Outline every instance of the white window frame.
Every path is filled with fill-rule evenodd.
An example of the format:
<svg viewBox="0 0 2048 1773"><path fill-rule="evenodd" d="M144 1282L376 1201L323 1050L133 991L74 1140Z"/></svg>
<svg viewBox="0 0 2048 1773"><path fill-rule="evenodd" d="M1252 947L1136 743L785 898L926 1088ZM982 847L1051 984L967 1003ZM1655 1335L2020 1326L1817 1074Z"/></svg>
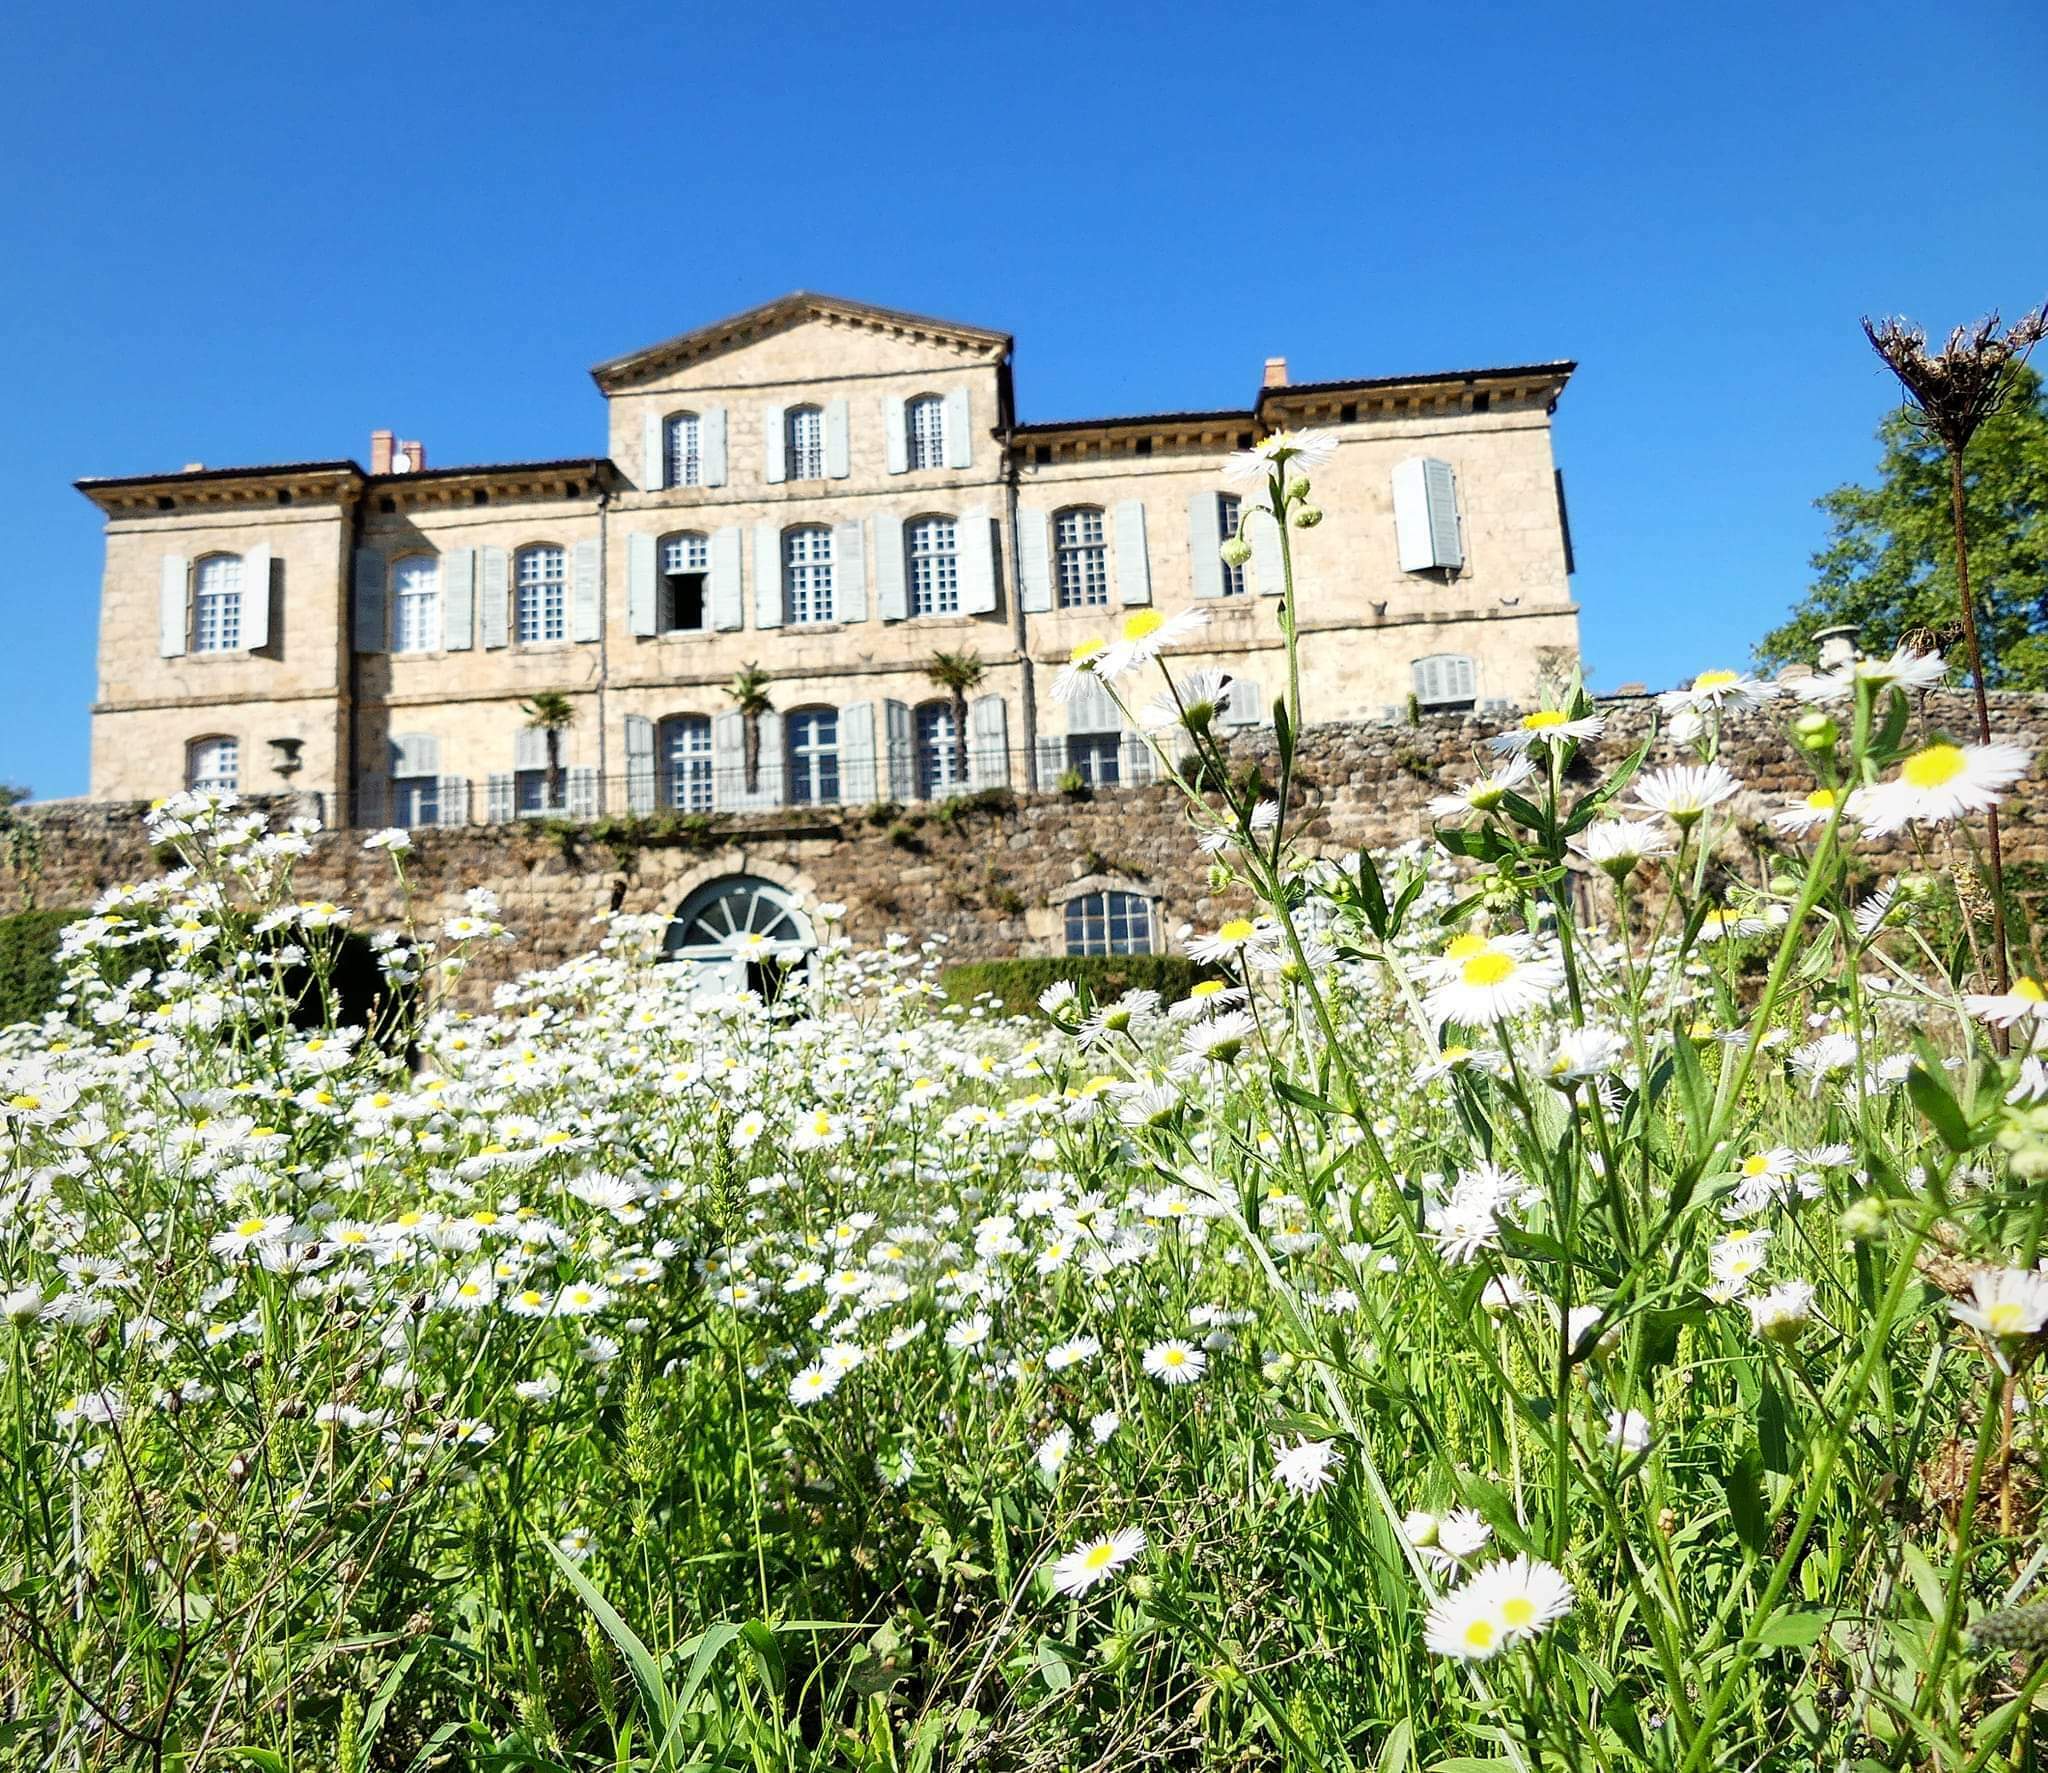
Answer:
<svg viewBox="0 0 2048 1773"><path fill-rule="evenodd" d="M714 760L711 718L705 715L682 714L666 717L657 724L656 737L661 806L666 810L689 812L711 812L715 807Z"/></svg>
<svg viewBox="0 0 2048 1773"><path fill-rule="evenodd" d="M241 650L244 557L230 552L213 552L194 561L192 585L191 650L195 653L220 653Z"/></svg>
<svg viewBox="0 0 2048 1773"><path fill-rule="evenodd" d="M400 828L415 829L434 827L440 823L440 777L432 774L393 775L390 784L390 823Z"/></svg>
<svg viewBox="0 0 2048 1773"><path fill-rule="evenodd" d="M442 647L441 577L439 557L428 552L403 555L392 563L390 579L390 650L394 653L432 653Z"/></svg>
<svg viewBox="0 0 2048 1773"><path fill-rule="evenodd" d="M927 515L911 519L905 526L905 555L908 569L911 616L954 616L960 613L959 541L957 520L949 516Z"/></svg>
<svg viewBox="0 0 2048 1773"><path fill-rule="evenodd" d="M567 641L568 549L562 544L538 543L519 548L515 560L515 638L520 645L541 645ZM550 556L554 565L552 573L530 570Z"/></svg>
<svg viewBox="0 0 2048 1773"><path fill-rule="evenodd" d="M781 541L785 622L791 626L830 624L836 620L834 533L829 525L796 525L783 531Z"/></svg>
<svg viewBox="0 0 2048 1773"><path fill-rule="evenodd" d="M905 405L905 428L906 460L909 471L941 469L947 465L945 397L938 394L923 394L911 398Z"/></svg>
<svg viewBox="0 0 2048 1773"><path fill-rule="evenodd" d="M915 780L920 798L937 798L966 784L968 777L966 749L955 727L954 704L948 697L919 703L913 710L913 733Z"/></svg>
<svg viewBox="0 0 2048 1773"><path fill-rule="evenodd" d="M1091 788L1115 787L1122 784L1122 732L1113 730L1070 732L1066 738L1066 768L1079 776Z"/></svg>
<svg viewBox="0 0 2048 1773"><path fill-rule="evenodd" d="M1107 528L1103 509L1097 505L1068 506L1055 513L1053 524L1055 568L1058 607L1062 609L1101 608L1109 605Z"/></svg>
<svg viewBox="0 0 2048 1773"><path fill-rule="evenodd" d="M664 483L668 487L694 487L702 484L702 431L701 416L693 411L671 414L665 421L663 431Z"/></svg>
<svg viewBox="0 0 2048 1773"><path fill-rule="evenodd" d="M838 708L829 706L811 706L791 711L785 718L785 745L787 769L787 801L794 805L835 805L840 799Z"/></svg>
<svg viewBox="0 0 2048 1773"><path fill-rule="evenodd" d="M239 793L239 738L234 735L203 735L187 743L185 781L189 791L231 794Z"/></svg>
<svg viewBox="0 0 2048 1773"><path fill-rule="evenodd" d="M657 574L659 591L656 624L657 633L702 633L711 631L709 536L703 532L683 531L663 537L660 542ZM699 576L703 581L700 590L700 621L694 626L681 625L676 619L674 588L669 581L678 576Z"/></svg>
<svg viewBox="0 0 2048 1773"><path fill-rule="evenodd" d="M1157 953L1159 920L1157 903L1146 895L1115 887L1098 887L1070 896L1061 907L1063 951L1067 956L1106 956ZM1090 901L1099 901L1098 911L1092 918L1089 911ZM1077 944L1076 921L1081 925ZM1091 924L1101 933L1091 935ZM1142 936L1137 929L1142 920Z"/></svg>
<svg viewBox="0 0 2048 1773"><path fill-rule="evenodd" d="M785 476L790 482L826 479L825 418L823 408L815 404L790 407L784 416L785 436Z"/></svg>

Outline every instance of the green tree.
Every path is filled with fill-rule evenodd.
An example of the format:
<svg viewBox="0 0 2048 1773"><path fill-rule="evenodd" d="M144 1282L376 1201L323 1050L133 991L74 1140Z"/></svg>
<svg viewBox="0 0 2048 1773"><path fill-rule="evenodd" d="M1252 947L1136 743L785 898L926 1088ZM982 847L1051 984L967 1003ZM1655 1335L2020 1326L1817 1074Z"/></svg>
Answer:
<svg viewBox="0 0 2048 1773"><path fill-rule="evenodd" d="M927 679L948 693L952 726L953 779L963 782L967 779L968 736L967 696L983 681L985 666L977 656L941 651L932 655L925 668Z"/></svg>
<svg viewBox="0 0 2048 1773"><path fill-rule="evenodd" d="M1863 650L1881 653L1916 632L1953 647L1961 634L1947 451L1915 413L1903 407L1889 415L1877 432L1882 449L1877 486L1843 485L1816 501L1831 521L1828 543L1813 559L1815 583L1788 620L1761 640L1756 655L1766 667L1814 657L1816 633L1837 624L1855 624ZM1981 423L1966 456L1965 492L1970 572L1989 687L2048 689L2048 393L2037 370L2021 366L2010 398Z"/></svg>
<svg viewBox="0 0 2048 1773"><path fill-rule="evenodd" d="M562 785L561 736L575 723L575 710L569 698L561 692L541 692L521 705L530 726L544 732L547 758L546 785L547 802L551 811L559 811L563 804Z"/></svg>
<svg viewBox="0 0 2048 1773"><path fill-rule="evenodd" d="M734 703L737 711L744 717L743 752L745 790L749 796L757 792L760 754L760 721L774 706L768 688L772 677L754 662L749 662L740 669L725 687L725 693Z"/></svg>

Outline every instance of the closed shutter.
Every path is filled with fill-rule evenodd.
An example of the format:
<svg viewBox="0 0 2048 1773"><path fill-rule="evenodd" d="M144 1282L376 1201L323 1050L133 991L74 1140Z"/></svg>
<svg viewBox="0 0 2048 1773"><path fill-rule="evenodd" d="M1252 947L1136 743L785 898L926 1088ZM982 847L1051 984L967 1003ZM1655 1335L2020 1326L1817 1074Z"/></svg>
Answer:
<svg viewBox="0 0 2048 1773"><path fill-rule="evenodd" d="M189 595L190 571L187 556L167 554L162 557L160 566L159 629L159 653L161 657L176 657L186 653L189 628Z"/></svg>
<svg viewBox="0 0 2048 1773"><path fill-rule="evenodd" d="M522 727L515 736L515 769L519 771L545 770L548 766L547 735L546 730L536 727Z"/></svg>
<svg viewBox="0 0 2048 1773"><path fill-rule="evenodd" d="M911 800L915 791L915 737L913 712L907 704L891 700L884 702L884 740L886 747L886 782L889 799L901 802Z"/></svg>
<svg viewBox="0 0 2048 1773"><path fill-rule="evenodd" d="M722 487L727 481L727 413L721 406L704 409L699 418L699 450L701 483L706 487Z"/></svg>
<svg viewBox="0 0 2048 1773"><path fill-rule="evenodd" d="M444 605L443 616L443 645L446 650L470 650L474 642L476 553L474 549L456 549L443 554L441 561Z"/></svg>
<svg viewBox="0 0 2048 1773"><path fill-rule="evenodd" d="M754 608L756 629L778 628L782 624L783 602L780 531L772 525L758 523L754 528Z"/></svg>
<svg viewBox="0 0 2048 1773"><path fill-rule="evenodd" d="M1055 735L1041 734L1035 739L1034 752L1035 786L1040 792L1051 792L1056 790L1067 768L1065 740Z"/></svg>
<svg viewBox="0 0 2048 1773"><path fill-rule="evenodd" d="M884 515L876 519L876 541L875 572L877 608L880 619L886 622L905 620L908 614L905 560L905 526L894 516Z"/></svg>
<svg viewBox="0 0 2048 1773"><path fill-rule="evenodd" d="M1465 655L1434 655L1414 661L1412 668L1414 691L1419 702L1427 707L1475 699L1475 675L1472 660Z"/></svg>
<svg viewBox="0 0 2048 1773"><path fill-rule="evenodd" d="M838 712L838 732L840 800L847 805L868 805L879 799L876 741L875 704L864 702L843 706Z"/></svg>
<svg viewBox="0 0 2048 1773"><path fill-rule="evenodd" d="M646 637L656 633L657 539L652 533L634 533L627 537L628 587L628 626L632 635Z"/></svg>
<svg viewBox="0 0 2048 1773"><path fill-rule="evenodd" d="M656 783L654 722L644 716L629 714L624 720L627 810L629 814L644 815L654 812Z"/></svg>
<svg viewBox="0 0 2048 1773"><path fill-rule="evenodd" d="M600 570L600 544L595 538L578 541L574 546L570 639L576 642L596 642L602 638L602 588Z"/></svg>
<svg viewBox="0 0 2048 1773"><path fill-rule="evenodd" d="M759 718L760 740L758 789L753 802L757 809L773 809L782 805L784 797L785 759L782 714L770 710Z"/></svg>
<svg viewBox="0 0 2048 1773"><path fill-rule="evenodd" d="M494 772L486 777L486 821L493 824L510 822L515 812L515 779L510 773Z"/></svg>
<svg viewBox="0 0 2048 1773"><path fill-rule="evenodd" d="M1120 501L1115 508L1116 568L1120 600L1125 605L1148 604L1152 600L1144 504L1140 500Z"/></svg>
<svg viewBox="0 0 2048 1773"><path fill-rule="evenodd" d="M1226 724L1234 726L1253 726L1265 724L1269 717L1269 711L1263 697L1261 687L1257 680L1234 676L1229 686L1224 716Z"/></svg>
<svg viewBox="0 0 2048 1773"><path fill-rule="evenodd" d="M1127 732L1122 735L1119 748L1120 780L1125 785L1142 785L1152 783L1157 777L1156 759L1150 744L1141 733Z"/></svg>
<svg viewBox="0 0 2048 1773"><path fill-rule="evenodd" d="M824 415L826 473L828 478L848 478L850 470L849 410L846 398L836 398L826 404Z"/></svg>
<svg viewBox="0 0 2048 1773"><path fill-rule="evenodd" d="M1242 532L1252 547L1252 576L1257 594L1264 596L1281 596L1286 588L1281 552L1281 541L1278 525L1263 507L1247 509L1242 519Z"/></svg>
<svg viewBox="0 0 2048 1773"><path fill-rule="evenodd" d="M902 396L884 395L880 402L885 443L885 468L890 475L901 474L908 470L908 442L906 424L906 401Z"/></svg>
<svg viewBox="0 0 2048 1773"><path fill-rule="evenodd" d="M569 818L594 819L600 811L600 781L598 769L592 767L578 767L567 770L566 789L566 810Z"/></svg>
<svg viewBox="0 0 2048 1773"><path fill-rule="evenodd" d="M273 555L269 546L258 546L245 553L242 572L241 648L246 651L261 650L269 645L272 595Z"/></svg>
<svg viewBox="0 0 2048 1773"><path fill-rule="evenodd" d="M1083 673L1078 676L1066 705L1066 728L1069 733L1093 733L1116 732L1122 725L1123 717L1108 687L1092 673Z"/></svg>
<svg viewBox="0 0 2048 1773"><path fill-rule="evenodd" d="M1454 570L1463 567L1464 555L1457 506L1455 475L1450 464L1437 460L1427 460L1424 464L1424 479L1432 550L1438 567Z"/></svg>
<svg viewBox="0 0 2048 1773"><path fill-rule="evenodd" d="M968 388L962 387L948 392L944 399L944 442L946 466L951 469L970 469L973 461L970 396Z"/></svg>
<svg viewBox="0 0 2048 1773"><path fill-rule="evenodd" d="M868 620L868 599L864 524L857 521L835 525L833 547L834 618L841 623L859 623Z"/></svg>
<svg viewBox="0 0 2048 1773"><path fill-rule="evenodd" d="M1225 568L1220 553L1220 495L1213 491L1197 491L1188 498L1189 558L1192 595L1199 598L1217 598L1226 594Z"/></svg>
<svg viewBox="0 0 2048 1773"><path fill-rule="evenodd" d="M643 469L641 485L645 491L664 490L666 478L666 457L664 425L661 415L652 409L644 414L643 435Z"/></svg>
<svg viewBox="0 0 2048 1773"><path fill-rule="evenodd" d="M440 768L440 747L438 737L430 734L394 734L389 738L391 776L399 777L439 776Z"/></svg>
<svg viewBox="0 0 2048 1773"><path fill-rule="evenodd" d="M713 791L715 808L722 811L736 808L744 804L744 716L734 710L715 714L712 719Z"/></svg>
<svg viewBox="0 0 2048 1773"><path fill-rule="evenodd" d="M508 551L500 547L486 547L481 550L480 624L482 645L488 649L503 648L508 643L510 604L509 561Z"/></svg>
<svg viewBox="0 0 2048 1773"><path fill-rule="evenodd" d="M470 821L470 784L467 778L456 776L441 776L437 782L437 824L446 827L467 826Z"/></svg>
<svg viewBox="0 0 2048 1773"><path fill-rule="evenodd" d="M1006 699L998 693L974 699L969 708L971 741L969 753L969 783L977 789L1009 786L1010 777L1008 751Z"/></svg>
<svg viewBox="0 0 2048 1773"><path fill-rule="evenodd" d="M986 507L973 507L961 514L956 524L957 560L961 613L973 615L993 613L996 607L996 582L993 523Z"/></svg>
<svg viewBox="0 0 2048 1773"><path fill-rule="evenodd" d="M712 626L719 631L736 631L744 626L741 558L742 548L740 527L733 524L712 532L709 543L711 610Z"/></svg>
<svg viewBox="0 0 2048 1773"><path fill-rule="evenodd" d="M1045 613L1053 609L1049 561L1048 517L1046 512L1020 509L1017 513L1020 605L1026 613Z"/></svg>
<svg viewBox="0 0 2048 1773"><path fill-rule="evenodd" d="M1440 660L1434 656L1414 661L1411 667L1413 692L1420 703L1427 706L1442 700Z"/></svg>
<svg viewBox="0 0 2048 1773"><path fill-rule="evenodd" d="M770 403L763 405L760 413L762 432L764 479L771 484L782 483L787 479L786 456L786 409L782 404Z"/></svg>

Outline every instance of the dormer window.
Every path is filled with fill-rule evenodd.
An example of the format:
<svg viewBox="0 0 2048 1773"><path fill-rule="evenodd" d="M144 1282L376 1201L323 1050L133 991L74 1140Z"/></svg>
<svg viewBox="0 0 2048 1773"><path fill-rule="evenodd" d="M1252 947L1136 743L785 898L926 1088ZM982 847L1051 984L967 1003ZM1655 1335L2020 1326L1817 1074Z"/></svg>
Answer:
<svg viewBox="0 0 2048 1773"><path fill-rule="evenodd" d="M946 464L945 401L940 395L928 394L913 398L906 404L905 417L908 466L912 471L943 468Z"/></svg>
<svg viewBox="0 0 2048 1773"><path fill-rule="evenodd" d="M697 486L703 483L702 442L700 418L692 412L670 416L666 422L664 442L665 485L669 487Z"/></svg>
<svg viewBox="0 0 2048 1773"><path fill-rule="evenodd" d="M785 450L787 478L793 481L820 480L826 477L824 413L818 406L797 406L789 409L785 416Z"/></svg>

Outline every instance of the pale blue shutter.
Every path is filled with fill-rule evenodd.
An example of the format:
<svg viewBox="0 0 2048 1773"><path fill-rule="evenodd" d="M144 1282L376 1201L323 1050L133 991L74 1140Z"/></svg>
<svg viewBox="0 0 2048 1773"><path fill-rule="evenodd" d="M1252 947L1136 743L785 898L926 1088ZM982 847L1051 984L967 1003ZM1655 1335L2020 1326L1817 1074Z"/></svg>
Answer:
<svg viewBox="0 0 2048 1773"><path fill-rule="evenodd" d="M898 518L884 514L876 519L876 538L875 575L877 608L880 619L887 622L907 619L908 609L905 569L905 526Z"/></svg>
<svg viewBox="0 0 2048 1773"><path fill-rule="evenodd" d="M1041 733L1036 737L1033 754L1035 787L1042 792L1056 791L1067 767L1067 754L1065 740L1059 736Z"/></svg>
<svg viewBox="0 0 2048 1773"><path fill-rule="evenodd" d="M267 546L259 546L248 551L243 558L240 643L242 650L253 651L265 648L269 644L272 591L272 550Z"/></svg>
<svg viewBox="0 0 2048 1773"><path fill-rule="evenodd" d="M744 626L741 556L741 529L730 524L714 531L709 540L710 613L713 628L719 631L736 631Z"/></svg>
<svg viewBox="0 0 2048 1773"><path fill-rule="evenodd" d="M664 490L666 482L666 438L664 421L658 412L650 409L644 414L643 433L643 459L642 488L648 491Z"/></svg>
<svg viewBox="0 0 2048 1773"><path fill-rule="evenodd" d="M876 747L875 704L864 702L843 706L838 712L839 779L841 802L850 805L868 805L879 799Z"/></svg>
<svg viewBox="0 0 2048 1773"><path fill-rule="evenodd" d="M1220 495L1213 491L1199 491L1190 495L1188 501L1189 557L1192 595L1199 598L1215 598L1225 595L1225 568L1220 553Z"/></svg>
<svg viewBox="0 0 2048 1773"><path fill-rule="evenodd" d="M754 528L754 604L756 629L778 628L782 624L783 598L780 531L772 524L757 524Z"/></svg>
<svg viewBox="0 0 2048 1773"><path fill-rule="evenodd" d="M547 735L544 729L529 726L520 728L515 736L515 769L519 771L545 770L548 766Z"/></svg>
<svg viewBox="0 0 2048 1773"><path fill-rule="evenodd" d="M886 781L889 798L899 802L911 800L915 791L915 751L914 718L909 705L891 700L883 703L886 752Z"/></svg>
<svg viewBox="0 0 2048 1773"><path fill-rule="evenodd" d="M480 624L482 645L488 649L502 648L508 644L510 604L509 556L506 549L499 547L486 547L481 550L481 603Z"/></svg>
<svg viewBox="0 0 2048 1773"><path fill-rule="evenodd" d="M1118 502L1114 511L1116 570L1120 601L1126 605L1148 604L1152 600L1147 541L1145 507L1139 499Z"/></svg>
<svg viewBox="0 0 2048 1773"><path fill-rule="evenodd" d="M167 554L161 557L159 604L159 653L161 657L176 657L186 653L189 628L189 594L190 572L187 556Z"/></svg>
<svg viewBox="0 0 2048 1773"><path fill-rule="evenodd" d="M1280 534L1277 524L1263 507L1248 508L1242 519L1242 532L1252 547L1252 576L1256 593L1266 596L1281 596L1285 590L1285 576L1282 563Z"/></svg>
<svg viewBox="0 0 2048 1773"><path fill-rule="evenodd" d="M629 713L624 720L627 812L636 816L654 812L656 791L655 728L652 719Z"/></svg>
<svg viewBox="0 0 2048 1773"><path fill-rule="evenodd" d="M993 525L986 507L973 507L961 514L956 523L957 565L961 614L992 614L996 607L996 585Z"/></svg>
<svg viewBox="0 0 2048 1773"><path fill-rule="evenodd" d="M390 774L395 777L438 776L440 768L440 747L438 737L433 734L394 734L389 738L390 760Z"/></svg>
<svg viewBox="0 0 2048 1773"><path fill-rule="evenodd" d="M493 824L509 822L513 819L515 811L515 779L511 773L493 772L486 777L486 821Z"/></svg>
<svg viewBox="0 0 2048 1773"><path fill-rule="evenodd" d="M657 539L652 533L634 533L627 537L628 591L628 629L634 636L652 636L656 631Z"/></svg>
<svg viewBox="0 0 2048 1773"><path fill-rule="evenodd" d="M899 395L884 395L880 402L885 443L885 471L892 475L902 474L908 470L908 442L905 398Z"/></svg>
<svg viewBox="0 0 2048 1773"><path fill-rule="evenodd" d="M700 416L699 446L701 483L706 487L724 486L727 478L727 416L724 407L712 407L704 410Z"/></svg>
<svg viewBox="0 0 2048 1773"><path fill-rule="evenodd" d="M1010 774L1009 769L1006 700L1001 694L993 694L976 698L970 705L969 783L976 789L1008 786Z"/></svg>
<svg viewBox="0 0 2048 1773"><path fill-rule="evenodd" d="M828 478L848 478L850 470L849 408L846 398L836 398L827 403L824 413L826 473Z"/></svg>
<svg viewBox="0 0 2048 1773"><path fill-rule="evenodd" d="M1450 464L1437 460L1426 460L1423 465L1432 553L1437 567L1454 570L1461 568L1465 561L1457 508L1455 474Z"/></svg>
<svg viewBox="0 0 2048 1773"><path fill-rule="evenodd" d="M601 785L598 770L593 767L574 767L566 771L566 810L569 818L594 819L599 814Z"/></svg>
<svg viewBox="0 0 2048 1773"><path fill-rule="evenodd" d="M1149 741L1140 732L1127 731L1122 734L1119 747L1120 781L1128 785L1145 785L1155 781L1157 773L1156 760Z"/></svg>
<svg viewBox="0 0 2048 1773"><path fill-rule="evenodd" d="M474 549L450 550L441 557L444 609L443 645L446 650L470 650L474 644L476 555Z"/></svg>
<svg viewBox="0 0 2048 1773"><path fill-rule="evenodd" d="M1019 575L1020 581L1019 593L1021 608L1028 613L1045 613L1053 609L1049 557L1048 517L1045 511L1021 510L1017 511Z"/></svg>
<svg viewBox="0 0 2048 1773"><path fill-rule="evenodd" d="M1237 726L1253 726L1265 724L1270 716L1258 680L1233 676L1229 686L1224 717L1227 724Z"/></svg>
<svg viewBox="0 0 2048 1773"><path fill-rule="evenodd" d="M712 721L713 797L715 807L722 811L738 807L744 796L744 717L735 710L714 714Z"/></svg>
<svg viewBox="0 0 2048 1773"><path fill-rule="evenodd" d="M943 422L945 462L949 469L971 469L973 458L970 393L966 387L950 390L944 397Z"/></svg>
<svg viewBox="0 0 2048 1773"><path fill-rule="evenodd" d="M455 776L441 776L437 782L437 824L446 827L467 826L470 821L470 784L467 778Z"/></svg>
<svg viewBox="0 0 2048 1773"><path fill-rule="evenodd" d="M602 588L600 570L600 544L595 538L578 540L574 546L570 638L574 642L596 642L602 638Z"/></svg>
<svg viewBox="0 0 2048 1773"><path fill-rule="evenodd" d="M1457 509L1455 472L1448 463L1428 458L1412 458L1398 464L1393 471L1393 499L1399 564L1404 571L1457 570L1464 565L1464 553Z"/></svg>
<svg viewBox="0 0 2048 1773"><path fill-rule="evenodd" d="M1411 666L1413 694L1423 706L1430 706L1442 700L1440 660L1435 655L1414 661Z"/></svg>
<svg viewBox="0 0 2048 1773"><path fill-rule="evenodd" d="M786 451L786 408L780 403L763 404L760 414L762 433L764 479L770 484L781 483L787 478Z"/></svg>
<svg viewBox="0 0 2048 1773"><path fill-rule="evenodd" d="M859 623L868 620L868 604L864 526L860 521L839 524L834 529L833 558L834 618L840 623Z"/></svg>
<svg viewBox="0 0 2048 1773"><path fill-rule="evenodd" d="M752 803L757 809L771 809L781 806L784 796L785 761L783 719L779 712L770 711L759 717L760 740L758 789Z"/></svg>

